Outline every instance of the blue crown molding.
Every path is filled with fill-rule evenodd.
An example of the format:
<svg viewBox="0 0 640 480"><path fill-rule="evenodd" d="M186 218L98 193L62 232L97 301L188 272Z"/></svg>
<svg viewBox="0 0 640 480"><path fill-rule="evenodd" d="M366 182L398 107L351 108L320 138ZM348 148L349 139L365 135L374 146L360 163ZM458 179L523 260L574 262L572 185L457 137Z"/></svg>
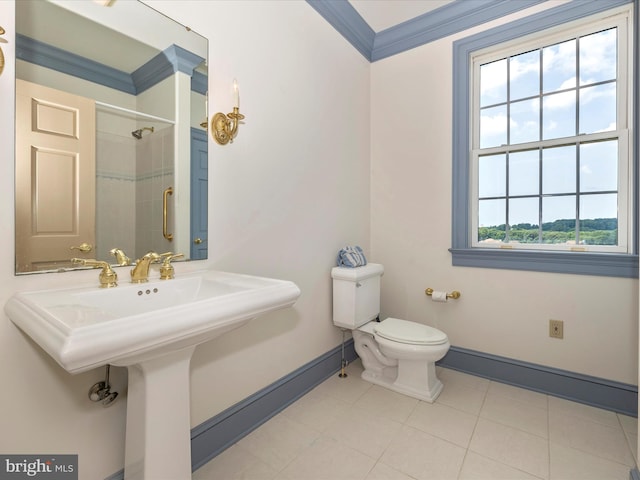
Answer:
<svg viewBox="0 0 640 480"><path fill-rule="evenodd" d="M372 62L400 53L473 27L546 1L544 0L467 0L463 1L459 0L380 32L376 34L371 58Z"/></svg>
<svg viewBox="0 0 640 480"><path fill-rule="evenodd" d="M535 5L546 0L458 0L413 19L377 33L371 28L347 0L307 0L308 4L313 8L326 20L368 60L372 62L412 49L430 42Z"/></svg>
<svg viewBox="0 0 640 480"><path fill-rule="evenodd" d="M307 0L308 4L313 8L356 48L368 61L371 61L371 54L373 49L374 41L376 35L374 31L347 0Z"/></svg>
<svg viewBox="0 0 640 480"><path fill-rule="evenodd" d="M202 95L206 95L208 90L208 77L202 73L194 70L191 80L191 90Z"/></svg>
<svg viewBox="0 0 640 480"><path fill-rule="evenodd" d="M47 44L17 33L16 38L16 58L28 62L120 91L133 95L137 95L175 73L179 71L197 77L196 82L192 81L192 88L196 87L196 93L206 94L207 89L208 77L193 70L206 59L175 45L172 45L130 74Z"/></svg>
<svg viewBox="0 0 640 480"><path fill-rule="evenodd" d="M16 58L25 61L98 84L104 85L123 92L136 95L136 88L130 75L125 72L112 68L87 58L69 52L20 34L16 34Z"/></svg>

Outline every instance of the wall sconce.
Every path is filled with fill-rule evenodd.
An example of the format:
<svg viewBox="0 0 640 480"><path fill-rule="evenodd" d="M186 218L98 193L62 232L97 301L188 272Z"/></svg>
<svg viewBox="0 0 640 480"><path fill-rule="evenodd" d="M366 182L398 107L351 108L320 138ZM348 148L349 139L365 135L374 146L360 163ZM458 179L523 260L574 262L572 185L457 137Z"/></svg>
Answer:
<svg viewBox="0 0 640 480"><path fill-rule="evenodd" d="M233 138L236 136L238 127L240 120L245 119L244 115L239 113L239 88L236 80L234 79L233 85L235 105L232 112L226 115L219 112L214 115L211 121L211 131L216 142L221 145L225 145L230 142L233 143Z"/></svg>
<svg viewBox="0 0 640 480"><path fill-rule="evenodd" d="M0 75L2 74L5 64L5 60L3 52L1 48L0 49ZM4 35L5 31L1 26L0 29L0 35ZM5 39L0 39L0 43L7 43Z"/></svg>

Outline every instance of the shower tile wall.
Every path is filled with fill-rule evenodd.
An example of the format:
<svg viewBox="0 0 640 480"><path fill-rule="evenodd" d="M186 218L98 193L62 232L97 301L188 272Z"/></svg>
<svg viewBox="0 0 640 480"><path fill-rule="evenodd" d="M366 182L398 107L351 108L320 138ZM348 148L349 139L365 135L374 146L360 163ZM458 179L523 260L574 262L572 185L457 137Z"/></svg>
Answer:
<svg viewBox="0 0 640 480"><path fill-rule="evenodd" d="M101 131L97 132L97 168L96 197L98 208L96 214L96 258L112 262L115 260L108 253L114 246L123 249L132 260L151 250L161 253L171 249L171 244L162 237L162 195L165 188L173 185L174 127L160 129L156 127L155 133L145 132L142 139ZM172 208L173 197L169 195L169 221L172 217Z"/></svg>
<svg viewBox="0 0 640 480"><path fill-rule="evenodd" d="M127 252L133 252L135 248L135 209L131 207L135 204L136 190L136 139L111 133L98 131L96 141L97 156L96 161L97 176L96 183L96 200L98 207L96 213L96 244L95 254L98 259L113 262L113 258L109 255L109 250L116 247L120 248Z"/></svg>
<svg viewBox="0 0 640 480"><path fill-rule="evenodd" d="M173 186L174 180L174 127L156 129L155 133L144 135L137 145L136 181L136 245L135 252L138 257L151 250L160 253L171 250L172 244L163 238L163 193L166 188ZM173 196L168 196L169 208L169 233L173 232Z"/></svg>

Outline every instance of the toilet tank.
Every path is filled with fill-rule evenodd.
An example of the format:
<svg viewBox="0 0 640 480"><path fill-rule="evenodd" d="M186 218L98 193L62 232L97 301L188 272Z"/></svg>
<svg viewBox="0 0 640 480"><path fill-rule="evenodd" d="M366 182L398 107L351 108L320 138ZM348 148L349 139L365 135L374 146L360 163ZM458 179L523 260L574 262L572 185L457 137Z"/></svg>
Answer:
<svg viewBox="0 0 640 480"><path fill-rule="evenodd" d="M380 280L384 270L383 265L370 263L364 266L355 268L341 267L334 267L331 272L333 280L333 323L340 327L353 330L376 318L380 312Z"/></svg>

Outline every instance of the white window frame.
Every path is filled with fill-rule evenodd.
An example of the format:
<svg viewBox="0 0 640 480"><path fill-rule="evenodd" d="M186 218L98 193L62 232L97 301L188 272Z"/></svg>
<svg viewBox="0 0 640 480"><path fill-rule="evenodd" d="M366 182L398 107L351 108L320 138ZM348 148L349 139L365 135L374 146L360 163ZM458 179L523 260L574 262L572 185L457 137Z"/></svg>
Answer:
<svg viewBox="0 0 640 480"><path fill-rule="evenodd" d="M638 277L637 233L638 227L636 220L638 199L637 184L634 180L638 161L638 133L634 126L638 121L638 112L633 110L634 95L638 96L637 87L635 93L633 78L638 76L638 66L632 63L638 49L636 32L637 12L633 12L633 0L609 0L605 2L571 2L487 31L454 42L453 149L452 261L453 265L492 268L500 268L611 276ZM626 180L618 186L618 194L627 198L618 200L623 209L618 213L619 224L628 223L626 232L619 231L620 244L623 248L595 248L589 247L588 251L573 251L568 247L522 245L524 248L503 248L477 244L472 239L477 237L477 191L473 190L478 181L474 158L479 154L473 147L473 133L479 131L469 124L473 109L472 58L490 54L503 58L516 53L513 49L518 43L526 51L527 42L536 41L535 49L540 47L540 36L545 35L544 45L554 44L554 38L566 37L567 29L591 29L596 23L611 22L615 17L626 24L627 41L619 41L620 55L627 59L627 71L618 75L618 91L623 88L627 94L618 96L618 113L619 156L627 155L620 165L619 178ZM565 143L567 139L557 139L547 144ZM618 61L618 69L625 68L624 62ZM528 145L517 145L517 150ZM607 132L606 137L612 136L612 132Z"/></svg>
<svg viewBox="0 0 640 480"><path fill-rule="evenodd" d="M632 187L629 183L631 167L628 127L631 123L629 103L632 96L628 65L633 61L628 54L633 50L630 44L629 26L631 19L629 6L616 8L614 12L602 13L560 28L556 27L553 32L546 30L494 47L475 52L471 59L472 65L471 124L472 144L471 159L471 247L488 248L505 248L535 250L615 252L628 253L631 242L628 225L633 225L628 195ZM478 158L482 155L488 155L559 146L572 145L605 139L618 141L618 183L617 187L618 203L618 246L591 245L535 244L511 242L482 243L478 242ZM480 83L480 66L501 59L562 42L573 38L617 27L617 75L616 79L617 107L616 131L574 136L513 145L479 149L480 115L479 101Z"/></svg>

